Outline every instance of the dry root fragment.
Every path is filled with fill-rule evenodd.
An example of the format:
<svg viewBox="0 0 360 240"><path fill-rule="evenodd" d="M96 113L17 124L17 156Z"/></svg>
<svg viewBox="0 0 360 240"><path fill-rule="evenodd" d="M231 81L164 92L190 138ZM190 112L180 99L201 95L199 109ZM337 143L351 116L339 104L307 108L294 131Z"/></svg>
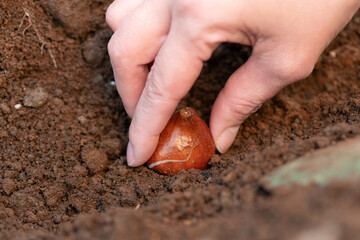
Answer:
<svg viewBox="0 0 360 240"><path fill-rule="evenodd" d="M54 56L52 53L51 49L48 47L47 48L47 44L43 39L39 33L35 25L33 25L31 17L29 12L26 8L22 6L22 8L25 14L24 15L18 28L19 29L22 27L25 21L25 19L28 19L28 26L27 26L23 29L22 34L24 35L27 30L31 27L35 33L38 39L41 44L40 54L43 54L44 47L46 49L49 54L55 68L57 68L57 64Z"/></svg>

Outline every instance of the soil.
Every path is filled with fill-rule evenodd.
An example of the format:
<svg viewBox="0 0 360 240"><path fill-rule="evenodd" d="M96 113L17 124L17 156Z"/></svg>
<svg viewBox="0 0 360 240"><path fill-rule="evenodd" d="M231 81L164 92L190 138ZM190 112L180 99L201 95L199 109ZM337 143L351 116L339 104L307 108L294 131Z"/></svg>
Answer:
<svg viewBox="0 0 360 240"><path fill-rule="evenodd" d="M338 36L320 58L313 72L307 79L287 87L265 104L243 124L234 144L227 153L214 155L206 171L192 170L172 176L163 176L145 167L127 168L124 148L127 142L127 132L130 121L126 114L113 84L113 77L105 46L112 33L106 26L104 19L105 11L112 0L28 0L20 1L2 0L0 6L0 239L116 239L120 236L125 239L352 239L360 237L359 208L360 192L357 183L339 182L323 187L311 186L265 190L260 184L260 179L275 168L317 149L328 147L346 139L359 135L360 117L360 12ZM192 106L204 120L208 121L212 103L229 75L246 60L251 53L250 48L232 44L222 44L206 64L204 70L195 85L178 107Z"/></svg>

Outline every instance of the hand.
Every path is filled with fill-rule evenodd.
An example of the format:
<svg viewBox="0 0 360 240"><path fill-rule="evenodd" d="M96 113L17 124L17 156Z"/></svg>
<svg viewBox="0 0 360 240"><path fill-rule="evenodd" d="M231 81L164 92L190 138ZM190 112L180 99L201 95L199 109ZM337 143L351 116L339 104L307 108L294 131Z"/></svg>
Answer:
<svg viewBox="0 0 360 240"><path fill-rule="evenodd" d="M214 103L210 119L210 129L219 152L226 152L235 138L240 125L248 116L256 111L264 102L272 97L285 86L309 75L322 51L351 18L359 6L360 0L282 0L255 1L239 0L115 0L108 10L106 15L107 23L115 32L109 43L108 48L118 90L127 112L132 119L129 131L129 143L127 153L128 165L138 166L144 163L150 158L156 147L160 133L164 128L182 97L188 92L200 73L204 61L208 60L216 47L223 42L230 42L253 46L253 51L250 59L230 77ZM148 64L154 62L149 72Z"/></svg>

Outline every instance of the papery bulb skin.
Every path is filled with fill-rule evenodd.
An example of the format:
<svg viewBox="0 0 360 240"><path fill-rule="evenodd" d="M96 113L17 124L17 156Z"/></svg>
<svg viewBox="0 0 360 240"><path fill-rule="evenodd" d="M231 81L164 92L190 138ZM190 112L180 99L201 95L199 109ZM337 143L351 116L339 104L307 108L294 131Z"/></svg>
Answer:
<svg viewBox="0 0 360 240"><path fill-rule="evenodd" d="M160 135L158 144L154 153L146 164L149 168L166 175L173 175L182 170L197 169L204 170L207 166L207 164L213 154L215 154L215 145L212 136L208 127L205 123L192 108L186 107L175 113L171 118L163 131Z"/></svg>

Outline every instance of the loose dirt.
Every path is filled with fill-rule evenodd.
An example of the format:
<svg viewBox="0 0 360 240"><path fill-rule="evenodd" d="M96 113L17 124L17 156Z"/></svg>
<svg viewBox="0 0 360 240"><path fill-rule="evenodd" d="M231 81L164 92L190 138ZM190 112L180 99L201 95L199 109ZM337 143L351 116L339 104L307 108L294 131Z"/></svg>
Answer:
<svg viewBox="0 0 360 240"><path fill-rule="evenodd" d="M320 58L313 72L307 79L287 87L265 104L243 124L233 146L226 154L213 156L206 171L192 170L172 176L163 176L144 167L127 168L124 148L127 142L127 132L130 121L125 112L114 86L111 68L106 51L106 43L112 34L104 22L104 14L111 0L32 0L18 1L2 0L0 6L0 239L116 239L120 236L125 239L258 239L306 239L310 236L330 236L334 239L353 239L360 235L359 187L354 183L335 183L323 188L312 186L270 191L263 189L259 183L261 178L275 168L317 149L327 147L359 134L360 118L360 13L351 22L339 35ZM206 64L199 80L179 105L193 107L204 120L208 121L212 103L229 75L251 55L251 48L223 43Z"/></svg>

